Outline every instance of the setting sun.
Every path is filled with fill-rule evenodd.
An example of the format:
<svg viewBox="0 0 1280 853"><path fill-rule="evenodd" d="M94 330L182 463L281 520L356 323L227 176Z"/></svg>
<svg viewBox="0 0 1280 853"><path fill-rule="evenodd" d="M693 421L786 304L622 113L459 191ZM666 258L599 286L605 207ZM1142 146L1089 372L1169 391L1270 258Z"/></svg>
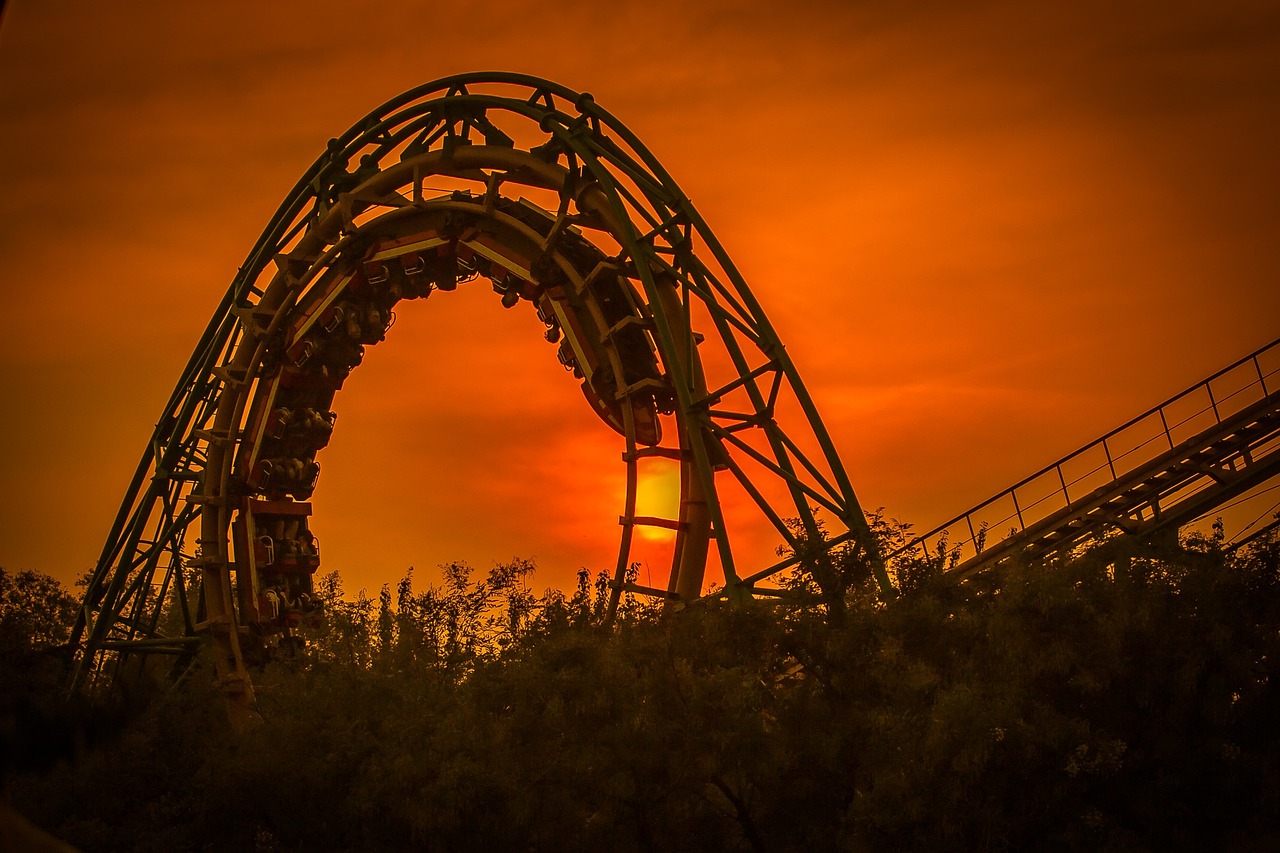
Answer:
<svg viewBox="0 0 1280 853"><path fill-rule="evenodd" d="M11 416L0 423L0 565L45 570L70 583L95 563L159 411L224 289L289 187L332 138L386 98L437 77L497 64L588 91L640 137L688 196L743 274L802 375L861 500L927 529L1274 337L1278 303L1276 52L1269 13L1230 4L1169 6L1158 18L1101 4L1056 8L1004 2L917 12L883 4L748 5L649 3L612 16L578 2L559 7L566 40L612 46L607 64L596 51L548 51L510 6L379 7L406 32L485 32L485 57L467 39L444 39L425 55L414 40L348 44L344 6L321 0L300 13L233 2L212 12L166 3L141 16L115 6L8 3L3 14L0 103L5 119L6 198L0 240L7 250L9 314L46 321L16 324L0 347L0 371ZM487 283L409 308L343 395L315 504L315 535L352 590L376 590L410 565L434 579L440 564L462 559L481 567L517 554L537 559L540 583L570 585L578 568L612 569L617 555L621 443L586 406L528 306L505 312ZM642 467L636 515L674 519L679 503L676 466ZM722 494L734 548L772 552L772 529L748 527L751 504ZM656 576L669 570L672 531L637 525ZM1186 310L1208 297L1222 307L1223 322L1193 323ZM66 198L94 198L95 216L67 218ZM93 257L94 276L48 261L59 257ZM635 36L649 26L663 30L661 45ZM67 483L76 483L76 513L67 514Z"/></svg>
<svg viewBox="0 0 1280 853"><path fill-rule="evenodd" d="M676 519L679 511L680 483L679 470L671 462L660 468L641 469L637 485L636 516L665 519ZM675 531L666 528L651 526L637 528L638 536L651 541L672 541L675 537Z"/></svg>

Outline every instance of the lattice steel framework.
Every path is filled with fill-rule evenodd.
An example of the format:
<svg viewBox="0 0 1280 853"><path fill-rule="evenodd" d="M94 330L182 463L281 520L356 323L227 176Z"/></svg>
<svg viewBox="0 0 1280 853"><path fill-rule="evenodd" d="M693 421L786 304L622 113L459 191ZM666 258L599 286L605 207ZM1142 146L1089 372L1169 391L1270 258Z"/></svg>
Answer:
<svg viewBox="0 0 1280 853"><path fill-rule="evenodd" d="M1160 531L1171 532L1202 517L1236 497L1280 476L1280 340L1273 341L1027 478L917 538L889 557L947 555L955 562L951 574L956 580L1011 559L1032 560L1063 553L1118 533L1150 535Z"/></svg>
<svg viewBox="0 0 1280 853"><path fill-rule="evenodd" d="M831 546L849 542L867 550L886 592L890 587L851 485L798 373L742 276L679 187L632 133L588 96L528 75L486 73L444 78L396 97L334 140L289 193L232 282L167 403L111 528L74 631L83 651L75 678L79 686L160 653L185 666L203 637L212 639L218 676L243 708L253 705L245 658L272 633L285 633L310 606L318 552L307 522L319 451L334 427L333 397L364 351L386 334L395 302L452 290L473 278L488 279L504 308L532 302L562 363L575 374L590 405L625 441L626 488L613 589L614 603L624 590L683 601L702 597L709 552L719 569L717 594L733 599L773 592L761 584L797 560L736 551L727 507L767 521L785 547L825 526ZM663 589L637 586L626 579L635 530L648 525L673 529L670 583ZM636 515L638 464L646 458L679 467L682 495L677 519Z"/></svg>

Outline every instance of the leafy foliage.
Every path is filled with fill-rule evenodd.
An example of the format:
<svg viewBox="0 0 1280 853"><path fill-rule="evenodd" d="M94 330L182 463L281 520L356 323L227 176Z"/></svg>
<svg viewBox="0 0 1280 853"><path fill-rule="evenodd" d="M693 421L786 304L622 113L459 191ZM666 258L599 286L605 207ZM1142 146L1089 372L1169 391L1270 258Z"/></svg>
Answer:
<svg viewBox="0 0 1280 853"><path fill-rule="evenodd" d="M78 604L77 600L55 578L28 570L12 574L0 567L0 653L27 652L46 649L66 643Z"/></svg>
<svg viewBox="0 0 1280 853"><path fill-rule="evenodd" d="M324 579L328 625L310 637L305 654L271 664L257 679L264 723L238 740L225 728L212 685L196 683L155 703L125 736L77 763L26 778L14 801L38 822L88 849L258 850L809 850L1112 850L1273 849L1280 840L1280 739L1274 725L1280 706L1280 544L1265 541L1247 553L1226 553L1219 538L1196 537L1179 544L1115 540L1070 560L1014 566L958 584L946 577L946 553L892 566L902 592L887 602L878 595L864 555L850 548L824 553L803 539L791 591L811 605L701 603L671 613L626 599L612 628L603 626L610 588L584 571L572 593L530 591L533 565L517 560L479 577L463 563L444 567L443 585L416 592L411 574L376 596L344 599L337 574ZM873 516L872 528L887 541L910 532L899 523Z"/></svg>
<svg viewBox="0 0 1280 853"><path fill-rule="evenodd" d="M47 765L50 751L45 745L66 735L70 712L59 693L72 658L67 644L78 601L55 579L31 570L12 574L0 567L0 783L7 782L10 774L19 767L42 767Z"/></svg>

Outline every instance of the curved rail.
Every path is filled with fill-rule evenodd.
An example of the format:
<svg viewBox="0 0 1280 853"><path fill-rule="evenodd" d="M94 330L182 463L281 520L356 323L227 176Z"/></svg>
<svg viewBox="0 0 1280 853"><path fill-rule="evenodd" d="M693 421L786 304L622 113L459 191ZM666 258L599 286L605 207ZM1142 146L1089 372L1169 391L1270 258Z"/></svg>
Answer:
<svg viewBox="0 0 1280 853"><path fill-rule="evenodd" d="M744 280L684 194L636 137L589 96L524 74L485 73L446 78L406 92L371 113L330 144L281 204L235 277L179 379L138 467L89 584L72 639L83 647L75 685L170 655L182 669L202 636L211 638L221 682L247 709L254 701L244 662L268 635L284 633L307 608L319 552L307 521L319 453L334 427L333 393L359 363L362 349L383 339L395 301L449 291L476 277L488 278L504 307L531 302L596 413L624 437L627 479L613 601L625 590L687 601L701 595L708 552L713 547L728 596L741 598L796 559L757 562L733 549L725 502L749 507L793 547L792 517L813 534L823 512L838 542L856 541L875 558L875 546L842 465L792 362ZM670 582L665 589L638 587L627 579L634 530L645 525L674 529ZM636 515L637 464L647 458L679 466L682 496L678 519L647 518Z"/></svg>

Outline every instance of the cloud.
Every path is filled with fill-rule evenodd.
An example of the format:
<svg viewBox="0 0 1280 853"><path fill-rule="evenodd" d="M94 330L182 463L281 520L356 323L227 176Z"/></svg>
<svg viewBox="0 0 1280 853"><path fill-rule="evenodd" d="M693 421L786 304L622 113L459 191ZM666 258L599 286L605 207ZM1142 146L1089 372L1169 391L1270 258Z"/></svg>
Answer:
<svg viewBox="0 0 1280 853"><path fill-rule="evenodd" d="M0 447L5 502L20 522L0 535L0 563L72 573L94 558L133 460L211 310L283 195L332 137L392 95L436 77L484 67L524 70L588 90L638 134L694 200L771 316L830 424L863 500L927 524L1030 470L1276 335L1280 174L1280 11L1258 3L838 3L561 3L381 3L374 12L349 3L187 5L137 1L109 4L11 2L0 30L0 249L7 328L0 350L6 416ZM339 396L339 430L322 463L316 526L329 560L391 574L455 555L536 554L563 566L612 565L619 444L592 416L527 317L462 293L401 309L401 321ZM87 508L69 518L69 492Z"/></svg>

